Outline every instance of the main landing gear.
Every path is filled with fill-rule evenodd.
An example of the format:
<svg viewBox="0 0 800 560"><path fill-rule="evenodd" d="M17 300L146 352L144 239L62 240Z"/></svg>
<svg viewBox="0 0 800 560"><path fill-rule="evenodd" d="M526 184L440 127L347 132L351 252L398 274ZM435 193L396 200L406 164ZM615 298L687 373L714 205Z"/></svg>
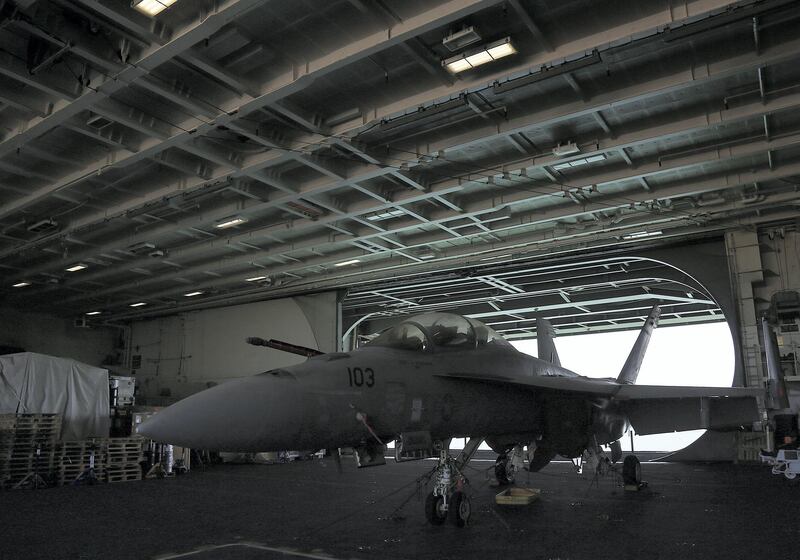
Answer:
<svg viewBox="0 0 800 560"><path fill-rule="evenodd" d="M472 457L483 439L471 437L459 456L455 460L451 457L445 445L438 443L439 451L438 463L433 475L433 491L427 495L425 503L425 512L427 520L433 525L443 525L448 518L456 527L463 527L468 524L471 513L471 506L469 498L463 490L469 482L462 473L462 469Z"/></svg>
<svg viewBox="0 0 800 560"><path fill-rule="evenodd" d="M497 482L501 485L510 485L514 483L516 473L524 468L524 455L522 445L517 445L508 452L502 454L497 457L494 471Z"/></svg>

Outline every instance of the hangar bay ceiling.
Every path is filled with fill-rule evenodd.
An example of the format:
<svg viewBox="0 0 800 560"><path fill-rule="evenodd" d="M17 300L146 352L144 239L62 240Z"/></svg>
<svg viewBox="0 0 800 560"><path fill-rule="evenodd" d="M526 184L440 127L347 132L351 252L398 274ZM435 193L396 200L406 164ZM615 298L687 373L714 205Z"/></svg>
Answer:
<svg viewBox="0 0 800 560"><path fill-rule="evenodd" d="M795 223L800 172L800 45L797 3L784 0L667 2L507 0L274 2L229 0L213 4L179 1L155 19L147 18L123 2L56 0L0 4L0 293L8 304L72 315L99 312L91 320L127 319L332 288L359 288L397 276L462 267L484 267L511 251L519 262L561 252L681 240L764 223ZM472 25L485 43L509 37L517 53L456 75L444 68L441 61L453 55L442 39ZM516 272L487 272L452 281L459 298L468 299L475 288L515 299L507 284ZM524 288L566 300L593 282L574 267L563 270L567 284L560 290L545 276L526 279ZM366 307L397 297L427 297L423 282L398 295L391 289L353 291L353 300ZM613 261L611 269L650 265ZM715 314L714 304L686 303ZM638 290L658 288L637 277Z"/></svg>
<svg viewBox="0 0 800 560"><path fill-rule="evenodd" d="M715 322L725 320L722 310L706 288L688 275L672 267L651 259L626 256L585 258L565 262L522 266L497 265L477 270L459 270L426 278L392 280L351 291L343 304L343 323L346 328L355 326L347 338L350 343L355 342L355 335L368 337L397 322L397 316L436 311L449 311L479 319L510 340L536 337L536 315L549 316L558 336L615 330L638 329L656 302L661 306L661 325Z"/></svg>

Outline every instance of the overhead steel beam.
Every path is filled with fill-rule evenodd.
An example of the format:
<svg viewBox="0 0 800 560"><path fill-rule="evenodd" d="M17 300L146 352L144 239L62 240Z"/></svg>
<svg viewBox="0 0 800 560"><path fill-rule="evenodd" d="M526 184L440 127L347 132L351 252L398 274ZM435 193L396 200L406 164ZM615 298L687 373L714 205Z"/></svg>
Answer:
<svg viewBox="0 0 800 560"><path fill-rule="evenodd" d="M705 166L714 161L741 158L760 153L769 148L778 149L796 145L800 140L797 136L788 136L774 141L757 141L733 147L724 152L715 149L662 163L643 164L634 171L624 170L602 175L595 175L573 184L574 189L586 189L607 183L622 182L665 174L694 166ZM472 201L455 210L450 209L434 212L430 221L435 224L444 224L448 221L468 216L477 216L512 204L523 203L538 197L559 194L563 192L559 185L554 188L541 186L533 194L529 189L513 190L514 180L503 196L490 195L484 202ZM351 217L381 210L393 206L406 204L460 191L465 185L486 183L490 178L482 177L475 181L452 179L432 184L430 189L423 193L410 192L401 194L390 203L380 203L362 202L345 210L342 216ZM593 197L578 207L571 207L572 211L556 210L552 219L581 215L591 211L597 198ZM199 256L213 246L213 241L200 245L196 245L186 250L173 250L173 258L180 258L184 253L188 259L193 255ZM300 220L293 224L294 231L298 232L307 227L316 228L341 218L337 216L308 221ZM616 200L618 206L625 206L634 200L633 195L621 198L613 196L600 198ZM259 231L248 231L232 238L250 241L258 237ZM420 224L415 222L393 230L398 233L416 229ZM660 190L653 194L649 193L643 200L663 198ZM506 224L500 222L492 228L493 233L505 229ZM271 230L286 231L282 226L261 229L264 235ZM262 205L274 206L279 202L285 202L288 198L280 198ZM288 195L291 200L299 199L300 195ZM540 210L533 214L538 217L544 216ZM519 177L521 187L525 184ZM449 234L455 233L445 227Z"/></svg>
<svg viewBox="0 0 800 560"><path fill-rule="evenodd" d="M540 28L525 8L521 4L519 0L509 0L509 5L513 8L517 15L535 38L548 52L554 51L553 45Z"/></svg>
<svg viewBox="0 0 800 560"><path fill-rule="evenodd" d="M751 63L756 64L762 63L770 56L769 61L773 62L779 58L789 56L784 48L775 47L766 52L765 51L763 60L757 60ZM25 204L29 204L40 197L47 194L47 189L42 189L37 193L37 197L26 197ZM661 79L654 82L654 92L662 90L655 86L656 83L663 88L665 82L669 82L669 80ZM691 79L687 82L683 82L684 88L695 82L695 74L693 71L690 75ZM565 114L573 117L579 115L581 111L567 111L566 113L562 112L562 116L559 118L563 118ZM541 124L541 120L544 116L539 114L531 120ZM485 131L483 135L490 134L494 134L498 132L494 127L491 131ZM639 95L635 95L628 100L633 101L641 98L641 92ZM123 158L121 159L116 159L119 165L124 164L126 160ZM185 138L176 138L175 145L185 140ZM159 149L159 145L151 146L151 152ZM502 124L501 122L499 134L503 135ZM600 109L596 106L592 108L594 112ZM672 87L678 87L673 81ZM684 77L684 74L679 74L679 77ZM449 148L455 148L451 143ZM520 131L515 129L512 133ZM463 145L459 145L458 148L463 147ZM621 101L616 101L616 103L621 103ZM56 187L56 189L62 188L64 187ZM512 126L518 123L512 123ZM18 203L15 208L20 205ZM775 51L782 51L780 52L773 52ZM459 138L455 140L458 142Z"/></svg>
<svg viewBox="0 0 800 560"><path fill-rule="evenodd" d="M779 173L768 171L757 173L733 174L713 180L703 180L692 182L662 191L664 195L673 197L682 194L700 192L717 189L726 186L749 184L756 180L764 181L769 177L776 179L800 173L800 162L782 167ZM213 266L201 265L190 267L178 273L171 274L155 279L147 280L137 283L141 287L147 285L170 280L171 277L177 277L191 273L197 273L216 268L218 273L224 275L223 270L247 264L253 262L252 257L245 256L241 257L233 257ZM267 269L268 273L275 274L281 273L284 269L292 271L312 265L330 263L361 256L357 253L344 251L331 256L326 259L309 260L300 266L276 267ZM545 222L556 218L577 214L571 207L568 211L552 212L536 221ZM124 290L126 286L117 286L113 288L95 292L87 297L112 294ZM619 200L609 206L608 201L604 204L598 201L589 205L599 208L608 208L619 204ZM512 246L516 243L525 243L524 238L516 239L512 238L507 242L507 246ZM531 223L530 218L520 217L521 223L526 226ZM518 224L513 226L505 226L504 230L514 229L521 226ZM552 236L546 236L541 239L552 241ZM462 249L456 248L451 252L458 254ZM69 298L66 302L74 301L82 298ZM626 227L639 227L634 224ZM408 245L413 248L413 243ZM198 288L205 286L201 284Z"/></svg>
<svg viewBox="0 0 800 560"><path fill-rule="evenodd" d="M686 118L673 119L670 123L663 125L648 125L637 131L631 131L621 135L613 142L599 142L597 149L586 152L588 156L628 146L633 147L647 144L657 140L682 136L724 123L745 122L750 119L772 113L800 108L800 94L790 94L772 98L763 105L757 102L726 111L712 112ZM111 216L123 214L142 204L151 204L145 201L135 203L115 209L110 209L94 217L83 218L64 233L73 233L94 223L103 223ZM184 183L172 190L168 189L152 193L151 201L179 194L192 186ZM319 188L303 188L304 194L313 195L336 187L336 183L332 183L327 186L321 184ZM357 183L379 175L369 174L351 177L352 182ZM382 209L375 206L363 206L363 213ZM546 170L547 166L534 160L534 169ZM164 227L161 232L152 232L155 237L169 233L169 227ZM273 202L268 202L254 211L274 206ZM275 161L271 155L261 156L265 162ZM407 181L407 174L397 173L397 177ZM379 173L395 173L395 169L389 168ZM250 167L251 171L259 168L260 163L255 163ZM457 190L463 185L468 185L469 181L461 181ZM530 164L530 160L522 161L518 165ZM420 189L421 185L415 182L410 184ZM516 163L508 162L507 167L513 167ZM224 179L226 175L219 175L216 179ZM9 252L2 251L0 259ZM416 201L424 199L416 197L410 201ZM638 174L639 179L643 178L645 174ZM114 156L115 161L122 156ZM429 192L431 197L437 193ZM624 175L628 178L636 176ZM559 180L552 176L553 181Z"/></svg>

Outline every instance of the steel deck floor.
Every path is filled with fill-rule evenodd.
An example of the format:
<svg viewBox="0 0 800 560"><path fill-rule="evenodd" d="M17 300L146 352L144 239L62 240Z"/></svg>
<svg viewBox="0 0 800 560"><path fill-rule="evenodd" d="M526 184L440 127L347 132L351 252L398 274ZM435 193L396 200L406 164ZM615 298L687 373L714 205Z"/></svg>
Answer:
<svg viewBox="0 0 800 560"><path fill-rule="evenodd" d="M522 473L517 483L542 489L542 500L520 510L496 506L484 471L492 462L471 463L473 517L468 528L430 526L424 521L422 495L415 492L415 479L432 468L433 462L415 462L358 470L347 460L340 476L331 460L279 465L217 465L174 479L0 493L0 556L3 560L68 558L141 559L157 558L290 560L294 558L499 558L503 554L526 559L671 558L754 558L795 556L799 539L800 485L770 474L770 467L721 464L643 464L643 473L650 486L639 493L624 492L611 477L595 482L575 475L568 463L553 463L538 474ZM393 515L397 507L407 500L407 504Z"/></svg>

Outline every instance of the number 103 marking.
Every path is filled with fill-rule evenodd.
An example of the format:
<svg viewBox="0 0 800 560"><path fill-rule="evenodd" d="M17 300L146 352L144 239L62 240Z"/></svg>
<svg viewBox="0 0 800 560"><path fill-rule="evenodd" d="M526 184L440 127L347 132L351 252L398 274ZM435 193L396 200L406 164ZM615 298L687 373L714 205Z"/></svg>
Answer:
<svg viewBox="0 0 800 560"><path fill-rule="evenodd" d="M375 376L372 368L364 368L364 369L357 367L352 368L348 367L349 383L352 388L354 386L359 387L364 386L369 387L373 387L375 383Z"/></svg>

